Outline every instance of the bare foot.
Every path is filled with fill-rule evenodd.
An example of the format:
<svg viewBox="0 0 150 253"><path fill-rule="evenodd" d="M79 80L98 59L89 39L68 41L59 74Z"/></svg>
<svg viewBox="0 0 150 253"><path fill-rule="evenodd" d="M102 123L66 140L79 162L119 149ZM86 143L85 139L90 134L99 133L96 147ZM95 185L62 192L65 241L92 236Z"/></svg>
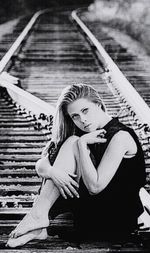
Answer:
<svg viewBox="0 0 150 253"><path fill-rule="evenodd" d="M45 240L47 237L47 231L44 227L44 229L40 229L32 231L17 238L9 238L8 242L7 242L6 246L9 247L13 248L25 245L27 243L32 240L36 239L41 240Z"/></svg>
<svg viewBox="0 0 150 253"><path fill-rule="evenodd" d="M10 233L9 237L14 238L16 238L31 231L39 229L48 227L49 225L49 220L47 216L47 218L45 217L36 216L34 215L30 212L31 213L28 213L12 232Z"/></svg>

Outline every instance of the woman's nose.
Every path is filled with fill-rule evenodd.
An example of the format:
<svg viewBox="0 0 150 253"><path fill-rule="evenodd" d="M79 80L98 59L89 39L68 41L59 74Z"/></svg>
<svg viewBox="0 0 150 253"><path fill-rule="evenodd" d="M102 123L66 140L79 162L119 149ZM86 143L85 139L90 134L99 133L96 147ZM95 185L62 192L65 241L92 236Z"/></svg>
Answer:
<svg viewBox="0 0 150 253"><path fill-rule="evenodd" d="M81 115L80 118L81 122L84 123L87 121L86 116L85 115Z"/></svg>

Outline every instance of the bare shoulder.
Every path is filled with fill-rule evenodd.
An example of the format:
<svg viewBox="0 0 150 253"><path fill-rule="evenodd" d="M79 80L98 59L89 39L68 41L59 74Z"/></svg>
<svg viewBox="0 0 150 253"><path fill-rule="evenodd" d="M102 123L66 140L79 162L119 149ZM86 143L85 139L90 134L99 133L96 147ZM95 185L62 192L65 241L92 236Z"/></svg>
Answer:
<svg viewBox="0 0 150 253"><path fill-rule="evenodd" d="M136 154L137 150L137 146L135 141L129 132L122 130L120 130L120 131L116 133L113 137L111 141L111 145L113 146L115 145L118 149L122 147L123 148L125 149L127 154Z"/></svg>
<svg viewBox="0 0 150 253"><path fill-rule="evenodd" d="M66 141L64 142L71 144L72 144L77 141L78 141L79 137L75 135L71 135L73 136L68 137Z"/></svg>

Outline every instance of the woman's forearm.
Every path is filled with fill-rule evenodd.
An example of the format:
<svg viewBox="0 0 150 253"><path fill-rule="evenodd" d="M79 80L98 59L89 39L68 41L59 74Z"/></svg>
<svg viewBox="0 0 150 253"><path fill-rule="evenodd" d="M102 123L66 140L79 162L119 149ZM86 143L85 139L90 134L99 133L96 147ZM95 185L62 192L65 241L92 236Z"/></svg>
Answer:
<svg viewBox="0 0 150 253"><path fill-rule="evenodd" d="M81 174L84 182L88 190L91 194L94 194L97 186L98 178L97 172L90 157L87 147L87 144L85 143L80 139L78 142L78 146L79 154Z"/></svg>

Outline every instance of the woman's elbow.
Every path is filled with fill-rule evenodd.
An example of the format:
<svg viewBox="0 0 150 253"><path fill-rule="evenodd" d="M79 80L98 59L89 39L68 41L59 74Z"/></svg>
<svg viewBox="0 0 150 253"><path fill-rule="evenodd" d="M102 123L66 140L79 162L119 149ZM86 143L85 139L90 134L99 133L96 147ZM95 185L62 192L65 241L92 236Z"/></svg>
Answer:
<svg viewBox="0 0 150 253"><path fill-rule="evenodd" d="M44 170L43 163L42 159L40 159L36 162L35 167L35 169L38 175L41 176L43 175Z"/></svg>
<svg viewBox="0 0 150 253"><path fill-rule="evenodd" d="M102 185L101 186L99 185L97 186L93 186L89 188L91 189L88 189L90 195L97 195L98 194L104 189Z"/></svg>

